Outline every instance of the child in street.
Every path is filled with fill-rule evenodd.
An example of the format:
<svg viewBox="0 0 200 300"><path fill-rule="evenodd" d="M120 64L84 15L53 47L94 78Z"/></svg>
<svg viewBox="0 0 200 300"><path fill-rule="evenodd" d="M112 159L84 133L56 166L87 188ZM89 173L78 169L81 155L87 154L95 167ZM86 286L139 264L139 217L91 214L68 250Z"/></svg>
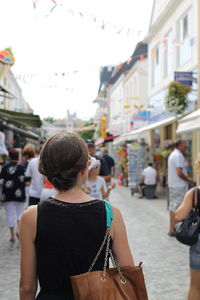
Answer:
<svg viewBox="0 0 200 300"><path fill-rule="evenodd" d="M88 180L86 181L85 188L86 194L87 192L90 196L100 200L107 199L112 189L115 188L115 184L114 183L107 187L104 178L99 176L100 165L100 161L93 157L92 156L91 161L89 168Z"/></svg>

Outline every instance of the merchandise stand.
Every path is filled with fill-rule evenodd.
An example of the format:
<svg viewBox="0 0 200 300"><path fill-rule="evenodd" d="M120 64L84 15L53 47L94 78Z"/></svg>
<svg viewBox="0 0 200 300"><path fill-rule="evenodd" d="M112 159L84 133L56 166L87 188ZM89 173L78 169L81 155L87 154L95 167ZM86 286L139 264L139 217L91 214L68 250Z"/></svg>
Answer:
<svg viewBox="0 0 200 300"><path fill-rule="evenodd" d="M131 191L131 195L138 191L138 185L141 181L141 174L143 170L151 160L151 152L147 144L143 143L135 142L132 143L127 145L128 151L128 177L129 187Z"/></svg>

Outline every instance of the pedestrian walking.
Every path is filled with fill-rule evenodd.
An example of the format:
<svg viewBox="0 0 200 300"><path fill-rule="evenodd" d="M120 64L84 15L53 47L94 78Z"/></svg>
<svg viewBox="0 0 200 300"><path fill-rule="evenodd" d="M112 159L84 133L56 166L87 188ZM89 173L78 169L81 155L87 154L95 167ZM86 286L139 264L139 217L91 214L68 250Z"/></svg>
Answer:
<svg viewBox="0 0 200 300"><path fill-rule="evenodd" d="M44 186L44 177L43 175L39 173L38 169L39 163L39 157L34 157L29 163L27 169L25 173L26 177L29 178L29 181L27 181L27 185L28 183L30 187L29 190L29 206L32 205L36 205L39 203L42 190Z"/></svg>
<svg viewBox="0 0 200 300"><path fill-rule="evenodd" d="M108 154L108 150L106 149L104 149L103 154L103 158L106 160L109 171L109 175L112 175L110 176L115 177L115 162L113 158L109 155Z"/></svg>
<svg viewBox="0 0 200 300"><path fill-rule="evenodd" d="M190 269L190 284L188 296L188 300L199 300L200 298L200 227L199 230L199 234L197 243L196 243L190 247L189 255ZM183 220L188 216L192 209L195 190L195 188L191 188L186 194L182 203L177 210L176 209L175 216L176 222L178 222ZM200 153L195 164L196 166L196 175L198 176L197 183L198 183L197 188L197 196L198 202L197 206L199 210L199 217L200 215L200 179Z"/></svg>
<svg viewBox="0 0 200 300"><path fill-rule="evenodd" d="M28 144L23 148L22 155L24 159L25 160L21 163L24 168L25 173L26 171L29 163L35 156L35 146L31 144ZM25 190L26 198L26 202L25 206L28 207L29 203L29 192L30 186L28 185L26 185ZM27 183L31 181L31 178L29 177L25 179Z"/></svg>
<svg viewBox="0 0 200 300"><path fill-rule="evenodd" d="M100 200L107 199L109 195L111 190L115 187L115 184L112 184L107 187L106 183L104 179L104 178L99 176L100 165L100 161L93 157L92 156L91 161L89 168L89 175L85 185L86 189L86 190L90 196L96 199Z"/></svg>
<svg viewBox="0 0 200 300"><path fill-rule="evenodd" d="M31 206L26 210L22 216L20 224L21 260L20 295L20 300L30 300L34 299L43 300L69 300L74 299L70 280L70 276L87 272L105 236L106 230L106 210L104 201L97 200L85 193L81 188L85 183L88 176L89 159L87 146L80 136L70 133L56 134L46 142L40 156L39 170L55 187L59 191L56 195L45 201L40 202L37 206ZM111 226L112 248L120 266L133 266L134 262L129 248L126 231L123 219L120 212L117 208L113 207L114 218ZM103 251L95 265L93 270L103 270L104 267L105 247ZM36 298L37 288L37 281L39 281L40 289L39 293Z"/></svg>
<svg viewBox="0 0 200 300"><path fill-rule="evenodd" d="M18 164L19 152L15 149L10 149L9 154L10 162L6 163L3 167L0 174L0 183L2 187L2 195L1 200L2 200L6 215L6 220L7 226L10 230L10 242L14 242L18 236L18 229L20 217L24 210L25 206L25 180L24 169L22 165Z"/></svg>
<svg viewBox="0 0 200 300"><path fill-rule="evenodd" d="M168 159L168 176L169 198L169 207L170 225L168 235L170 236L174 236L175 214L176 209L178 208L182 201L184 196L188 189L188 183L192 184L193 183L192 179L187 176L186 164L186 160L185 159L184 154L186 147L186 141L184 140L178 140L175 144L175 148L170 155Z"/></svg>

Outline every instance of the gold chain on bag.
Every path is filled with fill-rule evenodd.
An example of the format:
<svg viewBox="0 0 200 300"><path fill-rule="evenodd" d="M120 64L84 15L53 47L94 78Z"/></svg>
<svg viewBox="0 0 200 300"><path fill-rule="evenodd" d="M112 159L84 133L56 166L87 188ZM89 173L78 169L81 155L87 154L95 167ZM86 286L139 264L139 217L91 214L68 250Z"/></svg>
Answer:
<svg viewBox="0 0 200 300"><path fill-rule="evenodd" d="M103 241L92 263L88 271L89 272L91 272L94 266L102 251L106 243L106 249L105 254L104 265L102 273L101 280L105 280L106 278L106 268L108 260L108 256L110 252L110 255L113 266L114 267L116 268L118 272L120 277L121 283L125 284L126 282L126 280L122 273L119 265L110 248L110 241L111 237L110 232L110 228L107 228Z"/></svg>

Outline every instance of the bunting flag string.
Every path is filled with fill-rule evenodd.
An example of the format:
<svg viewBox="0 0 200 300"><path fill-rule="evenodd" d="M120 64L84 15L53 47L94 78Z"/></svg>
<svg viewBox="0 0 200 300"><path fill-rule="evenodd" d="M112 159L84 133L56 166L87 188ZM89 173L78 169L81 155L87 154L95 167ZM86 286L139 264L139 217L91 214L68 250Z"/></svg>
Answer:
<svg viewBox="0 0 200 300"><path fill-rule="evenodd" d="M70 80L73 80L75 76L78 76L82 74L80 73L85 73L91 71L99 71L102 69L98 66L94 66L82 69L77 69L69 71L52 72L48 72L26 73L16 73L8 75L10 76L14 76L16 80L20 81L25 84L32 84L36 82L37 86L39 81L40 86L44 87L53 88L70 89L65 87L66 79L67 81L68 85ZM146 53L141 53L140 55L134 56L129 58L126 63L129 64L134 60L138 60L142 61L142 60L146 59ZM120 64L116 65L114 71L113 70L113 75L120 70L120 68L124 65L120 63Z"/></svg>
<svg viewBox="0 0 200 300"><path fill-rule="evenodd" d="M50 8L49 12L43 17L50 17L55 10L56 7L62 7L66 12L72 16L77 16L83 19L86 19L90 21L99 26L99 29L106 32L107 31L113 32L118 35L124 34L128 37L138 37L141 35L142 31L137 28L132 28L125 26L114 24L109 21L103 20L96 16L92 14L82 12L78 10L70 9L72 8L66 9L65 6L64 1L60 2L62 1L48 0L54 5ZM37 7L39 7L39 0L32 0L33 4L34 10L37 10Z"/></svg>
<svg viewBox="0 0 200 300"><path fill-rule="evenodd" d="M184 41L178 42L175 38L172 42L172 45L176 48L180 48L181 46L185 44L186 41L188 41L190 47L193 47L195 45L196 41L196 37L192 36L194 37L188 37L183 40ZM159 36L159 38L162 43L160 44L156 47L157 49L159 46L159 45L163 48L160 49L164 52L167 52L169 46L168 45L168 41L169 39L165 37L165 39L162 39L164 38L160 35L157 35L157 39ZM155 47L151 52L151 59L156 59L157 55L156 51Z"/></svg>
<svg viewBox="0 0 200 300"><path fill-rule="evenodd" d="M77 69L71 71L51 72L47 72L29 73L15 73L14 75L15 79L26 81L31 80L42 80L40 79L49 80L55 80L55 79L59 80L63 79L67 77L71 77L81 74L79 73L84 73L90 71L94 71L94 70L98 71L99 70L99 66L92 66L94 67L90 67L86 68L77 70Z"/></svg>
<svg viewBox="0 0 200 300"><path fill-rule="evenodd" d="M76 79L75 75L76 76L81 76L83 75L80 73L85 73L89 71L99 70L99 66L93 66L95 67L90 67L83 69L69 71L55 72L47 72L27 73L17 73L8 75L9 77L14 76L16 80L21 82L23 84L34 84L41 87L51 88L55 88L63 90L71 91L75 91L75 89L66 87L66 85L68 86L72 84L70 84L71 82L74 87L74 82Z"/></svg>

